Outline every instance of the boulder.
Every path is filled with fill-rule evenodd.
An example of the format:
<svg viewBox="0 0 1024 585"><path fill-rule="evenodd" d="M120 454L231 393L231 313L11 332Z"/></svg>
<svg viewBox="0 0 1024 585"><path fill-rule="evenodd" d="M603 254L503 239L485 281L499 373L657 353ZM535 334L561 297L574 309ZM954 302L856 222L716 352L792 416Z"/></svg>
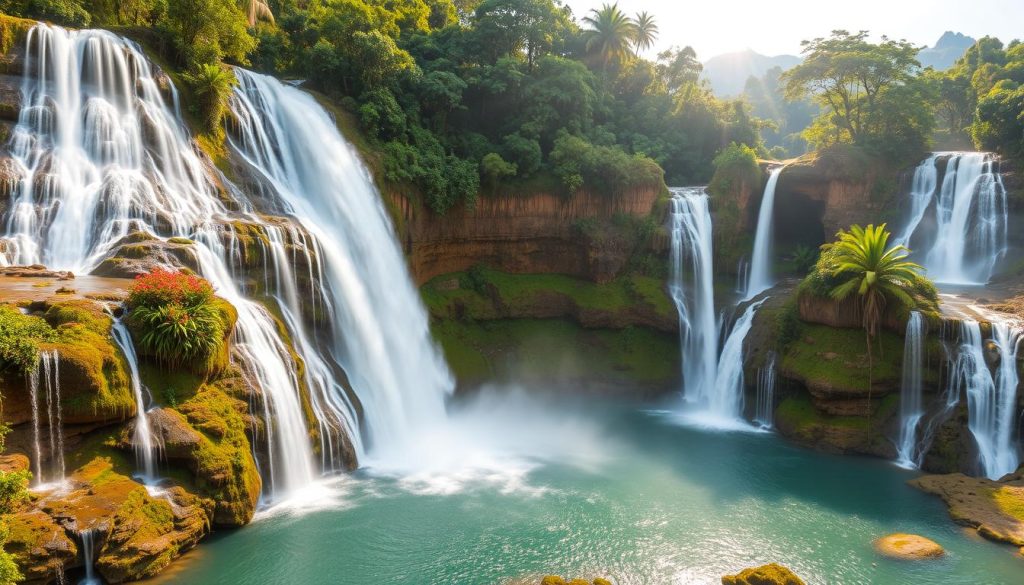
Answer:
<svg viewBox="0 0 1024 585"><path fill-rule="evenodd" d="M78 555L77 545L67 534L64 528L50 515L37 508L10 515L7 519L9 534L5 548L13 557L26 581L31 582L52 583L63 575L65 568L73 565Z"/></svg>
<svg viewBox="0 0 1024 585"><path fill-rule="evenodd" d="M759 567L746 569L737 574L722 576L722 585L805 585L802 580L786 567L773 563Z"/></svg>
<svg viewBox="0 0 1024 585"><path fill-rule="evenodd" d="M162 240L145 232L133 232L120 240L113 248L112 253L91 273L96 276L130 278L151 272L153 268L170 266L194 271L198 270L198 261L196 257L193 242L183 238L173 238Z"/></svg>
<svg viewBox="0 0 1024 585"><path fill-rule="evenodd" d="M900 533L894 533L878 539L873 543L876 551L886 556L899 559L912 560L941 558L945 553L943 547L934 541L919 535Z"/></svg>

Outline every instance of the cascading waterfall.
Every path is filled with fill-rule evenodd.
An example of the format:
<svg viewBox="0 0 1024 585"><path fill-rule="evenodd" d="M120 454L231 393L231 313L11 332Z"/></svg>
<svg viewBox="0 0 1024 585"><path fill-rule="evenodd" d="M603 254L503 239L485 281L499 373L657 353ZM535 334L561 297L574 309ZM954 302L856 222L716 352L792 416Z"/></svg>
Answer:
<svg viewBox="0 0 1024 585"><path fill-rule="evenodd" d="M194 240L200 271L237 310L236 355L246 375L262 393L267 423L268 462L264 467L267 492L276 498L308 486L316 477L311 446L299 398L300 381L297 366L267 309L243 296L232 273L232 257L223 240L233 240L231 220L238 218L262 222L243 195L229 185L225 197L235 197L230 208L242 210L232 216L180 119L173 86L153 68L136 45L105 31L71 31L39 24L28 32L22 110L10 143L12 157L22 175L4 220L3 262L22 264L44 263L53 268L87 272L109 255L122 237L138 230L164 238L179 236ZM168 107L160 88L170 93L174 107ZM293 333L297 346L306 344Z"/></svg>
<svg viewBox="0 0 1024 585"><path fill-rule="evenodd" d="M932 154L915 169L911 187L910 198L911 203L907 222L903 230L894 243L901 245L909 246L911 237L921 223L935 196L938 178L938 154Z"/></svg>
<svg viewBox="0 0 1024 585"><path fill-rule="evenodd" d="M776 360L778 355L772 350L767 357L765 366L758 370L757 391L756 397L757 401L754 420L763 430L771 430L774 426L774 420L776 373Z"/></svg>
<svg viewBox="0 0 1024 585"><path fill-rule="evenodd" d="M310 95L266 76L236 69L240 82L231 103L237 126L232 139L233 146L267 184L268 195L320 243L324 276L318 292L329 308L330 356L342 366L364 410L372 458L384 459L397 454L423 430L445 422L445 401L455 383L430 335L426 313L406 269L406 265L386 211L365 167L327 114ZM322 373L315 382L335 386L315 394L329 396L344 396L325 362L308 363L307 368ZM291 292L277 298L293 326L298 327L301 311L298 297Z"/></svg>
<svg viewBox="0 0 1024 585"><path fill-rule="evenodd" d="M998 363L993 374L986 359L986 345L979 321L965 318L961 325L961 342L950 380L950 400L966 394L968 405L968 426L975 440L979 454L979 466L984 476L994 480L1016 470L1020 461L1014 430L1016 422L1015 411L1019 381L1016 362L1018 349L1024 329L1019 323L993 318L990 323L993 335L991 345L998 353Z"/></svg>
<svg viewBox="0 0 1024 585"><path fill-rule="evenodd" d="M59 354L54 350L40 351L36 366L28 380L30 397L32 408L33 448L35 457L34 466L34 486L63 481L66 474L64 452L63 419L59 375ZM43 442L48 443L50 466L43 466ZM44 440L42 429L44 415L46 420L47 435ZM45 402L45 413L40 412Z"/></svg>
<svg viewBox="0 0 1024 585"><path fill-rule="evenodd" d="M984 284L990 279L996 264L1006 253L1007 239L1007 209L1006 192L993 155L979 152L941 153L932 155L916 169L911 195L911 208L908 220L898 241L915 249L916 234L925 225L934 226L930 247L925 237L921 236L921 250L915 250L935 282L958 284ZM940 187L936 190L941 160L946 162ZM934 221L924 222L930 210L934 215Z"/></svg>
<svg viewBox="0 0 1024 585"><path fill-rule="evenodd" d="M920 465L919 457L924 453L918 441L918 426L924 414L922 402L924 357L924 340L925 330L923 316L917 311L912 311L906 327L902 372L902 379L900 401L900 429L897 444L897 465L908 468L916 468Z"/></svg>
<svg viewBox="0 0 1024 585"><path fill-rule="evenodd" d="M95 576L95 538L97 530L92 528L81 531L78 533L85 575L83 579L79 581L78 585L99 585L103 582Z"/></svg>
<svg viewBox="0 0 1024 585"><path fill-rule="evenodd" d="M992 342L998 351L998 364L995 369L995 375L983 383L968 389L969 427L978 445L980 465L986 478L996 479L1016 470L1020 462L1014 431L1019 377L1017 369L1017 352L1024 330L1018 324L1005 321L992 321L991 325L993 338Z"/></svg>
<svg viewBox="0 0 1024 585"><path fill-rule="evenodd" d="M137 355L129 332L120 319L114 318L111 332L114 339L122 351L129 366L130 381L135 399L137 412L132 443L136 454L137 466L144 480L148 482L156 479L156 451L147 413L148 404L147 398L152 401L148 388L143 387L139 371Z"/></svg>
<svg viewBox="0 0 1024 585"><path fill-rule="evenodd" d="M669 292L678 310L682 353L684 397L690 403L706 402L709 390L714 387L717 369L718 331L714 304L712 242L712 223L705 188L677 188L672 190L670 221L671 251ZM684 282L687 276L691 277L692 290L688 292Z"/></svg>
<svg viewBox="0 0 1024 585"><path fill-rule="evenodd" d="M747 335L752 327L754 317L758 308L763 304L766 298L758 302L750 304L734 325L723 346L718 362L715 383L708 401L708 414L721 421L739 420L742 414L745 388L744 365L745 360L744 345Z"/></svg>
<svg viewBox="0 0 1024 585"><path fill-rule="evenodd" d="M753 250L749 277L746 289L746 298L751 299L774 285L772 266L773 258L772 254L774 234L774 203L776 188L784 166L780 166L772 169L764 191L760 206Z"/></svg>

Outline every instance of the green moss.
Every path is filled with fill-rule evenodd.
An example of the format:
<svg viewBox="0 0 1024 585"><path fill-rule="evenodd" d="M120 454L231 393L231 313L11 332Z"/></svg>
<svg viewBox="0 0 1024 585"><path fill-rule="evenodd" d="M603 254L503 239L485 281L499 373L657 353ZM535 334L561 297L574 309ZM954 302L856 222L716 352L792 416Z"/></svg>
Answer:
<svg viewBox="0 0 1024 585"><path fill-rule="evenodd" d="M568 320L556 319L518 319L465 323L446 321L435 327L434 332L454 373L462 380L509 379L555 381L596 381L659 386L671 384L678 376L678 337L641 328L628 328L624 330L585 329Z"/></svg>
<svg viewBox="0 0 1024 585"><path fill-rule="evenodd" d="M37 23L32 20L15 17L0 13L0 54L6 56L16 46L23 42L28 32ZM8 72L8 63L4 61L2 70L3 74Z"/></svg>
<svg viewBox="0 0 1024 585"><path fill-rule="evenodd" d="M204 385L189 399L178 406L177 410L182 413L189 424L201 433L202 439L193 454L194 462L195 482L199 491L217 501L213 520L218 524L235 526L247 523L252 518L261 488L261 481L246 433L247 426L243 416L248 410L246 404L227 395L215 385Z"/></svg>
<svg viewBox="0 0 1024 585"><path fill-rule="evenodd" d="M1020 522L1024 522L1024 487L1007 486L1009 485L991 489L988 494L998 509L1004 513L1014 518Z"/></svg>
<svg viewBox="0 0 1024 585"><path fill-rule="evenodd" d="M824 415L816 410L808 397L791 397L782 401L778 407L775 414L780 426L795 430L798 437L802 435L809 439L813 437L813 433L821 427L839 427L861 431L866 431L868 427L868 419L864 417L847 416L841 417Z"/></svg>
<svg viewBox="0 0 1024 585"><path fill-rule="evenodd" d="M169 243L181 245L193 245L194 241L188 238L180 237L172 237L167 240L168 244Z"/></svg>
<svg viewBox="0 0 1024 585"><path fill-rule="evenodd" d="M863 330L835 328L813 324L803 324L799 338L788 345L783 356L782 366L787 375L801 379L808 385L817 384L839 389L867 391L869 384L869 370L865 335ZM883 329L873 342L873 366L870 371L870 378L877 384L897 384L901 375L903 348L903 340L898 335Z"/></svg>

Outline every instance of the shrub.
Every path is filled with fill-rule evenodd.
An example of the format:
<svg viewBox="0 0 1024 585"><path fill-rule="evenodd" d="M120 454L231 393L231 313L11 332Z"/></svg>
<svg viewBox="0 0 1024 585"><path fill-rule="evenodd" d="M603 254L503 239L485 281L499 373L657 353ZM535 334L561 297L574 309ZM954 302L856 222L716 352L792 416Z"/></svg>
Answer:
<svg viewBox="0 0 1024 585"><path fill-rule="evenodd" d="M156 268L149 274L138 277L130 290L126 305L129 310L127 321L142 353L156 358L160 363L170 366L185 365L207 369L221 349L228 327L215 301L211 284L198 276Z"/></svg>
<svg viewBox="0 0 1024 585"><path fill-rule="evenodd" d="M715 195L729 194L742 183L755 184L760 183L761 173L757 161L757 154L752 148L744 144L731 143L714 158L715 173L709 185L709 192Z"/></svg>
<svg viewBox="0 0 1024 585"><path fill-rule="evenodd" d="M550 156L556 175L560 178L565 189L570 193L582 187L586 187L603 196L613 197L635 187L663 183L663 171L654 161L642 155L629 155L619 147L597 146L588 142L582 138L563 133L556 140Z"/></svg>
<svg viewBox="0 0 1024 585"><path fill-rule="evenodd" d="M227 102L232 93L237 80L232 71L218 64L200 64L194 71L183 76L185 81L190 87L197 99L198 112L202 117L208 131L215 132L219 129L221 121L227 108Z"/></svg>
<svg viewBox="0 0 1024 585"><path fill-rule="evenodd" d="M39 342L44 341L54 341L58 333L42 318L22 314L15 308L9 305L2 305L0 309L0 372L14 370L23 373L31 372L35 367L38 360Z"/></svg>

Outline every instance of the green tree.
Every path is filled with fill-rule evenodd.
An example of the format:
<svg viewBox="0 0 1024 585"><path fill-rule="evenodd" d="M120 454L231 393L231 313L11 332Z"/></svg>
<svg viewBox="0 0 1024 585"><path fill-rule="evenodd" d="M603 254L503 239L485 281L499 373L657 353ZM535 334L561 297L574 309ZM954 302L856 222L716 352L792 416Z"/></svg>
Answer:
<svg viewBox="0 0 1024 585"><path fill-rule="evenodd" d="M583 30L583 37L587 52L596 53L606 70L612 65L620 64L629 54L629 46L636 37L636 25L626 14L621 11L617 4L604 4L600 9L592 9L590 14L582 19L589 28Z"/></svg>
<svg viewBox="0 0 1024 585"><path fill-rule="evenodd" d="M927 91L921 86L916 74L920 66L916 58L919 48L903 40L893 40L883 36L878 44L867 41L867 30L855 34L838 29L829 37L803 42L805 61L783 74L786 85L785 95L790 101L813 99L821 105L824 112L804 134L816 148L842 142L858 144L885 144L890 138L889 133L904 123L913 127L919 136L916 144L902 144L908 151L924 149L933 124ZM908 98L918 103L907 103Z"/></svg>
<svg viewBox="0 0 1024 585"><path fill-rule="evenodd" d="M23 502L28 499L27 487L32 475L27 471L0 471L0 585L13 585L24 579L11 555L4 550L4 545L8 538L8 527L6 523L6 516L12 513ZM11 429L0 422L0 454L5 451L5 436Z"/></svg>
<svg viewBox="0 0 1024 585"><path fill-rule="evenodd" d="M498 153L489 153L482 158L481 163L481 175L486 180L486 184L493 190L496 189L501 180L505 178L514 176L517 172L516 164L505 161Z"/></svg>
<svg viewBox="0 0 1024 585"><path fill-rule="evenodd" d="M640 51L646 50L651 47L658 37L659 29L656 23L654 16L644 10L636 15L633 21L634 27L634 36L633 43L636 51L636 55L639 56Z"/></svg>
<svg viewBox="0 0 1024 585"><path fill-rule="evenodd" d="M91 15L83 5L83 0L0 0L0 12L43 20L53 21L60 24L77 27L89 26L91 19Z"/></svg>
<svg viewBox="0 0 1024 585"><path fill-rule="evenodd" d="M553 50L574 29L565 9L559 7L551 0L485 0L476 8L473 31L474 43L481 55L486 55L489 63L495 63L503 56L523 57L530 69L542 55Z"/></svg>
<svg viewBox="0 0 1024 585"><path fill-rule="evenodd" d="M869 403L871 398L871 380L873 364L871 340L877 335L888 304L893 303L909 310L917 305L913 295L923 271L920 266L907 260L910 251L902 245L887 246L890 235L885 223L878 226L868 225L866 229L854 224L849 232L842 230L837 234L838 242L823 245L823 257L827 255L831 277L841 280L830 292L831 297L837 301L843 301L856 293L860 298L862 322L866 337L869 372Z"/></svg>
<svg viewBox="0 0 1024 585"><path fill-rule="evenodd" d="M245 64L247 55L256 47L256 39L249 34L246 16L235 2L219 0L174 0L168 3L166 21L160 24L170 32L184 63L193 66L214 63L224 58Z"/></svg>

